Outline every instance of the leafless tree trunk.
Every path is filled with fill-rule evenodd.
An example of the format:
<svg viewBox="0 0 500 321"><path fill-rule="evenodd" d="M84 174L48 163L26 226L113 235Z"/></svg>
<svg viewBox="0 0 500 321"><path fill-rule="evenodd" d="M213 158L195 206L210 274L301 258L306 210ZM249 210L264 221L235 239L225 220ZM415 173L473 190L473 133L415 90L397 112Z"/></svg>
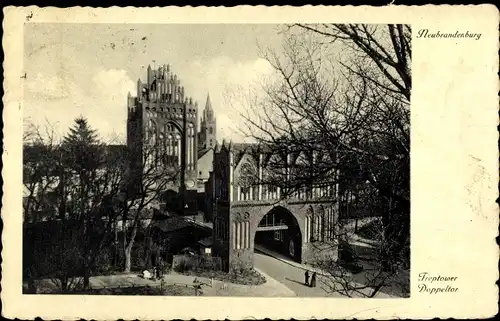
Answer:
<svg viewBox="0 0 500 321"><path fill-rule="evenodd" d="M125 260L125 265L124 272L130 272L131 270L131 254L133 243L133 241L130 241L128 246L124 248L126 249L124 250Z"/></svg>
<svg viewBox="0 0 500 321"><path fill-rule="evenodd" d="M138 231L142 219L151 219L153 215L152 208L154 203L159 201L161 197L167 188L168 184L173 182L177 179L181 169L176 164L168 161L166 151L161 144L165 143L153 138L153 141L144 141L142 150L134 155L134 151L130 150L129 162L138 157L142 161L140 171L129 171L127 179L130 184L135 184L134 187L129 189L129 193L123 201L121 209L123 233L122 243L124 251L125 261L124 272L131 272L132 251ZM146 216L146 211L151 214ZM139 174L139 178L133 176ZM128 222L132 223L129 228Z"/></svg>

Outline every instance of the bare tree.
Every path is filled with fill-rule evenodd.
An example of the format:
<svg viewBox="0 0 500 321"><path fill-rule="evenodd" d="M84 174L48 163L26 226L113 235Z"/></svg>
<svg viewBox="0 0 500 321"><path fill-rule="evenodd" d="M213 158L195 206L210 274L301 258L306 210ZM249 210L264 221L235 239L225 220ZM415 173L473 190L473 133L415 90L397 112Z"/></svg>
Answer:
<svg viewBox="0 0 500 321"><path fill-rule="evenodd" d="M155 203L159 202L168 185L179 179L180 170L179 162L166 152L164 142L155 140L146 140L139 148L129 148L128 162L130 166L127 175L127 184L129 187L127 193L123 194L120 211L122 222L123 231L122 236L122 242L125 260L124 271L129 273L131 269L131 259L132 251L138 231L140 227L141 220L147 216L147 212L152 213Z"/></svg>
<svg viewBox="0 0 500 321"><path fill-rule="evenodd" d="M58 181L57 171L59 160L57 153L60 145L56 138L54 127L48 125L42 134L40 128L30 123L24 131L23 142L23 175L24 195L23 199L24 221L27 222L36 221L51 217L55 214L53 204L46 195L57 185Z"/></svg>
<svg viewBox="0 0 500 321"><path fill-rule="evenodd" d="M80 283L76 273L79 269L80 255L79 237L72 234L71 228L65 223L67 216L67 195L65 194L64 167L60 140L58 140L53 126L48 123L44 130L29 123L24 132L23 178L24 188L23 206L24 214L23 251L24 256L23 263L24 276L28 281L30 292L36 292L35 278L40 277L48 277L63 292L72 289ZM39 236L44 234L51 235L50 239Z"/></svg>
<svg viewBox="0 0 500 321"><path fill-rule="evenodd" d="M373 212L379 211L382 218L383 238L377 250L376 264L373 273L364 273L365 281L360 285L346 277L347 273L338 262L320 262L331 274L331 281L344 284L343 293L350 294L361 291L364 295L373 296L388 284L388 278L397 274L403 264L408 265L409 255L409 181L410 137L409 132L410 116L409 105L411 93L411 31L408 26L398 25L375 26L361 25L292 25L286 30L287 36L282 52L267 51L264 55L276 72L276 80L263 86L264 98L253 100L246 114L247 133L273 154L286 155L290 152L307 155L308 161L287 164L282 157L269 165L275 171L271 182L260 182L281 186L283 198L302 189L311 196L314 187L323 183L338 185L336 202L352 204L351 199L361 199L360 192L364 193L365 197L363 205ZM295 168L288 171L281 170L286 166ZM333 291L339 291L338 287L329 287Z"/></svg>
<svg viewBox="0 0 500 321"><path fill-rule="evenodd" d="M30 271L39 266L39 277L49 277L59 280L61 290L68 291L80 283L73 280L83 275L83 286L88 289L90 276L115 220L113 201L122 184L124 164L109 155L107 146L99 142L96 134L87 124L86 119L77 119L68 136L63 141L56 139L53 129L42 133L36 129L26 135L24 167L25 200L24 204L25 222L31 222L35 233L48 233L51 237L51 242L44 247L38 246L37 242L32 242L34 254L44 253L44 255L35 255L26 270ZM25 234L25 242L29 243L29 235ZM42 217L37 214L41 211L47 213ZM39 224L41 220L49 221L44 225Z"/></svg>

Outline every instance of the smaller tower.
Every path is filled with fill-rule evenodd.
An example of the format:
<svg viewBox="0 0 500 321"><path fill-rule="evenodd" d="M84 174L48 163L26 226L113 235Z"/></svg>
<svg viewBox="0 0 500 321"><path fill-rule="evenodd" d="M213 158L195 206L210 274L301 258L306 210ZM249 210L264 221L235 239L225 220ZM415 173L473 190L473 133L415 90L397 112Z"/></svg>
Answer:
<svg viewBox="0 0 500 321"><path fill-rule="evenodd" d="M210 97L208 93L205 107L200 124L201 128L200 129L200 134L199 145L201 149L215 148L216 142L216 120L214 111L212 107Z"/></svg>

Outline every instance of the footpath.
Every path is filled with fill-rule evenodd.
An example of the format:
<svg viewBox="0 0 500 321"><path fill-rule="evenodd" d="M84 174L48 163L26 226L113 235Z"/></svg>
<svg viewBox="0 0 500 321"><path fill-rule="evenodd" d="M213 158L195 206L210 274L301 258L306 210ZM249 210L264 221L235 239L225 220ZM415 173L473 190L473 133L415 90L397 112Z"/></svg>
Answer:
<svg viewBox="0 0 500 321"><path fill-rule="evenodd" d="M315 272L319 275L323 275L324 276L328 274L328 273L318 268L313 267L309 265L299 263L279 253L261 246L256 244L255 243L254 248L256 252L260 252L276 259L280 261L296 268L304 271Z"/></svg>
<svg viewBox="0 0 500 321"><path fill-rule="evenodd" d="M281 254L255 244L255 250L284 263L303 272L307 271L312 272L316 272L318 276L318 289L325 287L330 288L336 283L334 277L329 272L309 265L296 262ZM362 272L355 275L347 276L350 280L349 282L353 287L360 288L359 296L363 297L362 293L368 294L371 290L368 288L364 288L363 281L365 272ZM363 239L357 237L350 242L362 247L373 248L373 245ZM375 296L378 298L389 298L400 297L394 294L395 290L388 288L389 292L393 292L390 294L385 291L380 292ZM330 294L324 293L323 296L337 296L333 293ZM304 288L302 292L308 292ZM313 296L317 296L317 290ZM341 288L343 287L339 284Z"/></svg>
<svg viewBox="0 0 500 321"><path fill-rule="evenodd" d="M295 296L294 292L265 273L257 269L255 270L266 278L266 283L259 285L243 285L224 282L203 277L182 275L174 272L164 275L162 279L158 280L145 279L135 274L125 274L96 276L90 277L90 288L95 289L133 287L141 287L145 286L156 287L160 287L163 280L163 285L192 286L196 283L201 284L201 291L203 296L237 296L260 297L288 297ZM46 291L57 290L56 286L50 279L38 280L38 287Z"/></svg>
<svg viewBox="0 0 500 321"><path fill-rule="evenodd" d="M261 246L257 244L254 245L255 250L272 257L281 261L287 264L303 270L306 271L315 272L319 275L327 276L330 274L322 270L306 264L299 263L279 253L269 249ZM363 238L355 234L351 234L353 235L349 235L349 244L367 248L375 248L374 241Z"/></svg>

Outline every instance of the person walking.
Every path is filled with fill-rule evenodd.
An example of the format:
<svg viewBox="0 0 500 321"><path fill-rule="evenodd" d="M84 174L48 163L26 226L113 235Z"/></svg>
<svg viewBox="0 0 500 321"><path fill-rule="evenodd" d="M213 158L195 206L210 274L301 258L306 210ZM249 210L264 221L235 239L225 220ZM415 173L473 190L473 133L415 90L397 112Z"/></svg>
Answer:
<svg viewBox="0 0 500 321"><path fill-rule="evenodd" d="M309 272L310 271L306 270L304 276L305 274L305 285L308 286L309 286Z"/></svg>
<svg viewBox="0 0 500 321"><path fill-rule="evenodd" d="M317 273L315 272L314 271L311 277L311 287L316 287L316 281Z"/></svg>

